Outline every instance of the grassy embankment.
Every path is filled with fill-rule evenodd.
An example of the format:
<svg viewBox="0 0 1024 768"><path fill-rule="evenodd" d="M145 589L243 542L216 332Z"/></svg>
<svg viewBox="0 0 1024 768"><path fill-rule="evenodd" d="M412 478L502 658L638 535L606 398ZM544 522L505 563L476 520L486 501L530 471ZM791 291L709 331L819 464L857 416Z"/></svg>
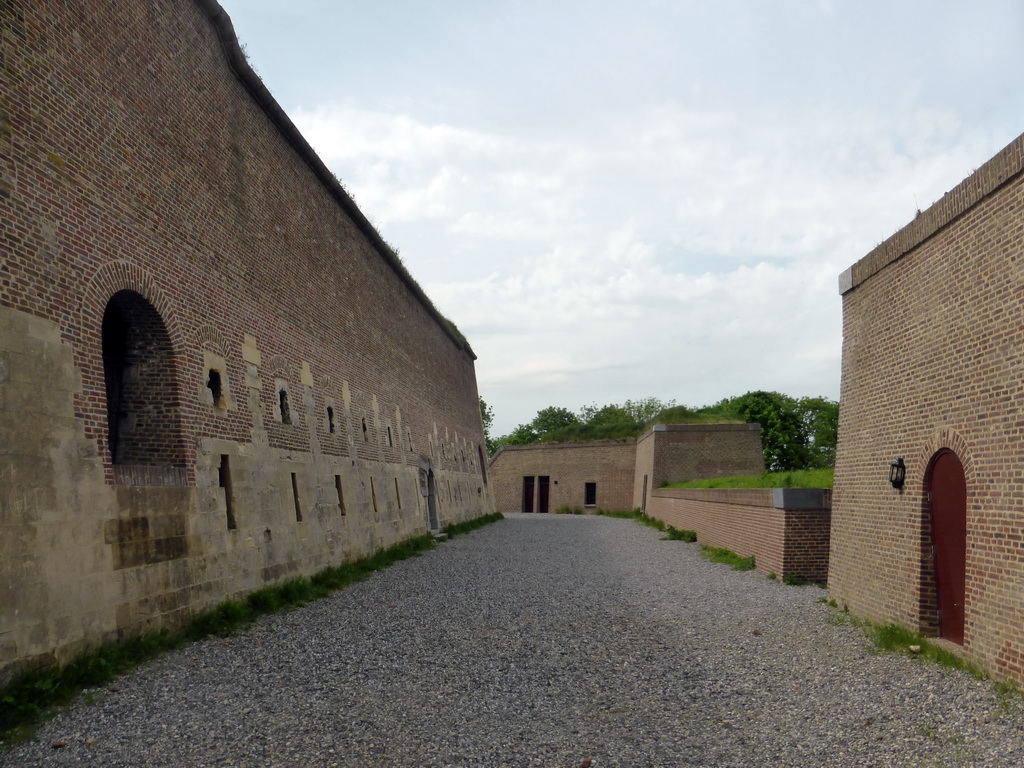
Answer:
<svg viewBox="0 0 1024 768"><path fill-rule="evenodd" d="M783 472L704 479L685 482L667 483L662 487L673 488L792 488L831 489L833 485L833 468L820 469L798 470Z"/></svg>

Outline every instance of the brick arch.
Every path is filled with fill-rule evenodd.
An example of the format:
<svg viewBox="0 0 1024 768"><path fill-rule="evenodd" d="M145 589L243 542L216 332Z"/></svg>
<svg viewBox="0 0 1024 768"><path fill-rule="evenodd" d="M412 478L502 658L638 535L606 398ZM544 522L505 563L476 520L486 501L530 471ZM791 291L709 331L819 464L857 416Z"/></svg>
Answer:
<svg viewBox="0 0 1024 768"><path fill-rule="evenodd" d="M265 370L268 376L284 379L290 382L298 379L294 374L293 368L287 359L282 355L275 355L266 363Z"/></svg>
<svg viewBox="0 0 1024 768"><path fill-rule="evenodd" d="M955 452L963 465L965 477L969 491L976 480L976 472L971 449L967 441L955 430L947 429L935 430L922 447L918 455L914 458L912 467L908 467L908 471L913 468L913 477L920 478L922 491L927 488L932 459L941 450L946 449Z"/></svg>
<svg viewBox="0 0 1024 768"><path fill-rule="evenodd" d="M110 449L109 418L103 356L103 330L104 316L111 299L119 293L127 291L140 296L160 318L168 347L169 382L180 405L181 384L180 380L182 353L186 347L184 335L174 303L151 275L137 265L123 260L116 260L101 266L83 286L74 353L77 365L82 375L82 389L75 399L76 411L81 414L86 438L95 441L104 462L107 483L150 484L187 484L191 475L191 454L184 439L182 416L179 405L175 434L169 436L163 459L155 460L156 464L179 468L178 472L164 473L153 471L130 473L115 465Z"/></svg>
<svg viewBox="0 0 1024 768"><path fill-rule="evenodd" d="M172 301L159 287L152 276L136 264L123 260L118 260L106 263L96 271L84 288L80 323L87 336L101 327L103 315L110 297L122 290L130 290L139 294L153 306L163 319L175 354L179 355L185 347L183 331L178 320L178 313Z"/></svg>
<svg viewBox="0 0 1024 768"><path fill-rule="evenodd" d="M204 325L197 330L195 335L197 348L218 354L222 357L228 357L228 344L226 339L222 333L214 326L210 325Z"/></svg>

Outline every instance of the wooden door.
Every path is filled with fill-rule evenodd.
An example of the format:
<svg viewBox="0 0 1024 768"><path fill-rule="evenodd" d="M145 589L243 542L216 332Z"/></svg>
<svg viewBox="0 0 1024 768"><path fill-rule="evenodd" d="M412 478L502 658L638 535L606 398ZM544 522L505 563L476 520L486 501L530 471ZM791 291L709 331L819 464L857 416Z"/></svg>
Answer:
<svg viewBox="0 0 1024 768"><path fill-rule="evenodd" d="M549 476L538 476L538 513L549 513L549 491L550 485L549 480Z"/></svg>
<svg viewBox="0 0 1024 768"><path fill-rule="evenodd" d="M964 629L966 578L966 484L962 463L955 453L944 449L933 458L930 476L930 511L934 557L935 582L938 604L941 637L960 644L964 643Z"/></svg>

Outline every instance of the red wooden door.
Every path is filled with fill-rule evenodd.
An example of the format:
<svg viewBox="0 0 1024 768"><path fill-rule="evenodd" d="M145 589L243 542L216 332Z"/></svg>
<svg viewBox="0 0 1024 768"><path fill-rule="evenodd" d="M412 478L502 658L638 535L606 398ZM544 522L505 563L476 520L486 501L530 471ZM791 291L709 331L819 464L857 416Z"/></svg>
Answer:
<svg viewBox="0 0 1024 768"><path fill-rule="evenodd" d="M930 505L936 588L938 600L941 637L960 644L964 643L964 610L966 579L966 484L961 461L953 451L944 450L935 455L932 465L930 487Z"/></svg>

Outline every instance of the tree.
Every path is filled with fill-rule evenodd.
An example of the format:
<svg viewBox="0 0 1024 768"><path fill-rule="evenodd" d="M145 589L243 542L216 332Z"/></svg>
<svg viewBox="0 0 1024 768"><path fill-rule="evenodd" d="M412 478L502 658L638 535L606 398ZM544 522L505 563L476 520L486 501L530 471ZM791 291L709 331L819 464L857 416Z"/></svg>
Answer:
<svg viewBox="0 0 1024 768"><path fill-rule="evenodd" d="M541 437L548 433L579 423L577 416L566 408L551 406L538 411L530 426Z"/></svg>
<svg viewBox="0 0 1024 768"><path fill-rule="evenodd" d="M797 402L794 398L775 392L755 391L715 405L722 410L734 409L746 422L760 424L766 471L773 472L808 468L810 455L805 427Z"/></svg>
<svg viewBox="0 0 1024 768"><path fill-rule="evenodd" d="M609 424L629 422L634 420L626 410L621 406L610 404L594 411L586 421L587 426L598 426Z"/></svg>
<svg viewBox="0 0 1024 768"><path fill-rule="evenodd" d="M628 415L630 420L638 422L647 423L651 421L659 414L664 411L677 405L675 399L664 402L655 397L649 397L636 400L626 400L621 407Z"/></svg>
<svg viewBox="0 0 1024 768"><path fill-rule="evenodd" d="M797 401L797 409L803 423L808 446L808 468L825 468L834 466L838 427L838 417L839 405L835 401L819 397L805 397Z"/></svg>
<svg viewBox="0 0 1024 768"><path fill-rule="evenodd" d="M539 441L539 436L530 424L520 424L510 433L502 439L502 444L514 445L529 444Z"/></svg>
<svg viewBox="0 0 1024 768"><path fill-rule="evenodd" d="M495 441L491 436L491 429L493 424L494 414L493 408L487 404L483 398L479 396L479 403L485 444L488 455L493 455L497 448Z"/></svg>

